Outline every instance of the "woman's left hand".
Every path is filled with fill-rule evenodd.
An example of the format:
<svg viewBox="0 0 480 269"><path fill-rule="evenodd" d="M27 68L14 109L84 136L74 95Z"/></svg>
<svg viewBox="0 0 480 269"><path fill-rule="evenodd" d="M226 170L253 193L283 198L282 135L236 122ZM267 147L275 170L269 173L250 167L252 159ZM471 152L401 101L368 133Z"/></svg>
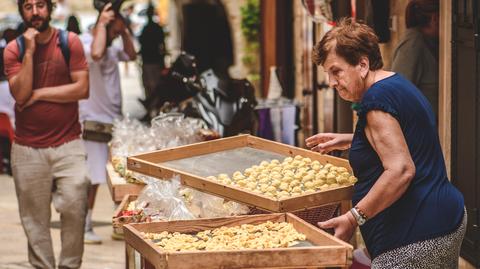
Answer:
<svg viewBox="0 0 480 269"><path fill-rule="evenodd" d="M318 222L318 226L323 229L327 229L334 228L334 236L346 242L348 242L352 237L357 225L356 221L351 213L347 211L347 213L335 218L333 218L324 222Z"/></svg>

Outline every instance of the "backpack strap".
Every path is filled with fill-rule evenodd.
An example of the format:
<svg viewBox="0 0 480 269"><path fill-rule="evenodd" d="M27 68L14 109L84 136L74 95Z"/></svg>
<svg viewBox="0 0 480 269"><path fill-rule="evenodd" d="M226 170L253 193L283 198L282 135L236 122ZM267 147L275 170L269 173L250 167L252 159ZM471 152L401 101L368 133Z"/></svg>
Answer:
<svg viewBox="0 0 480 269"><path fill-rule="evenodd" d="M16 38L16 41L19 52L18 60L21 62L22 62L24 57L25 51L25 42L24 37L25 36L21 35Z"/></svg>
<svg viewBox="0 0 480 269"><path fill-rule="evenodd" d="M70 60L70 50L68 46L68 38L69 32L65 30L59 30L59 37L58 35L61 50L64 58L67 65L67 68L69 68Z"/></svg>
<svg viewBox="0 0 480 269"><path fill-rule="evenodd" d="M63 56L68 68L69 68L70 58L70 50L68 46L68 36L69 32L65 30L59 30L58 37L61 50ZM19 56L18 59L21 63L22 62L25 54L25 40L23 35L20 35L20 36L16 38L16 41L19 52Z"/></svg>

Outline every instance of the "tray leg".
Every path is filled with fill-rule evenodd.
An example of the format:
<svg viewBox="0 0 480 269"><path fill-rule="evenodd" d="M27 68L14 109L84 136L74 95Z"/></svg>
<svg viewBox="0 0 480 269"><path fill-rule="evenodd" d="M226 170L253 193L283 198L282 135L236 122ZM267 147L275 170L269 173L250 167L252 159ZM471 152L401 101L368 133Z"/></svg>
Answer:
<svg viewBox="0 0 480 269"><path fill-rule="evenodd" d="M126 269L136 269L135 264L135 250L129 244L125 243L125 263Z"/></svg>
<svg viewBox="0 0 480 269"><path fill-rule="evenodd" d="M142 262L142 269L155 269L155 265L154 267L147 259L142 256L141 258Z"/></svg>

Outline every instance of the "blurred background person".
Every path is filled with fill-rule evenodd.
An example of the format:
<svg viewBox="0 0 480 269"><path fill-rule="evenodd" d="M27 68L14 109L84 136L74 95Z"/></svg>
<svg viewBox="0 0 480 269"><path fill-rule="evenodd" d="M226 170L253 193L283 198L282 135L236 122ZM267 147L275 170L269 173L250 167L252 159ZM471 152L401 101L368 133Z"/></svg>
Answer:
<svg viewBox="0 0 480 269"><path fill-rule="evenodd" d="M56 27L62 29L64 28L67 22L67 20L71 14L71 10L66 0L57 0L55 4L55 8L52 13L52 24Z"/></svg>
<svg viewBox="0 0 480 269"><path fill-rule="evenodd" d="M123 9L122 15L124 19L127 29L129 30L131 35L135 38L134 32L134 28L138 27L137 26L132 20L131 17L134 11L134 3L129 3L126 8ZM124 72L125 76L129 76L129 62L124 62Z"/></svg>
<svg viewBox="0 0 480 269"><path fill-rule="evenodd" d="M160 81L162 71L165 67L164 58L166 53L165 46L165 34L161 26L153 20L154 12L154 6L150 3L147 10L147 15L148 19L147 23L144 27L139 38L140 46L140 54L142 58L142 79L145 91L145 101L149 99L152 95Z"/></svg>
<svg viewBox="0 0 480 269"><path fill-rule="evenodd" d="M72 15L71 14L68 18L67 23L66 30L72 32L77 33L75 34L79 35L82 33L80 28L80 24L76 16Z"/></svg>
<svg viewBox="0 0 480 269"><path fill-rule="evenodd" d="M4 73L4 63L3 56L6 45L17 37L15 30L8 28L3 32L2 38L0 40L0 174L6 173L11 175L10 156L10 152L14 137L15 115L14 109L15 101L11 94L7 78Z"/></svg>
<svg viewBox="0 0 480 269"><path fill-rule="evenodd" d="M111 3L108 3L103 9L93 30L93 38L83 37L82 40L89 68L89 77L90 95L88 99L80 102L80 119L82 122L89 121L95 122L95 124L111 124L115 118L122 118L122 101L120 79L120 75L118 66L119 62L135 60L136 56L132 38L122 16L111 9ZM102 242L100 237L93 231L92 218L92 213L99 184L106 183L106 166L108 159L108 146L106 141L101 141L89 140L84 135L84 142L87 153L87 165L91 184L88 197L88 211L85 226L84 242L88 244L99 244ZM118 47L112 44L115 39L120 36L124 47Z"/></svg>
<svg viewBox="0 0 480 269"><path fill-rule="evenodd" d="M3 37L5 40L7 44L11 41L18 37L19 33L18 35L17 30L9 28L4 31Z"/></svg>
<svg viewBox="0 0 480 269"><path fill-rule="evenodd" d="M8 28L4 31L1 39L0 40L0 101L0 112L7 116L10 123L10 127L13 128L15 119L15 115L14 108L15 101L13 97L10 92L7 78L4 73L4 61L3 56L6 45L11 41L17 38L16 30ZM1 125L0 129L4 128L8 128L8 126Z"/></svg>
<svg viewBox="0 0 480 269"><path fill-rule="evenodd" d="M439 54L439 0L413 0L408 3L405 13L405 19L407 30L405 34L398 44L394 53L392 64L392 71L399 73L409 80L418 87L427 98L432 106L434 112L438 119L438 76L439 68L438 64Z"/></svg>
<svg viewBox="0 0 480 269"><path fill-rule="evenodd" d="M132 35L135 35L133 34L138 26L136 23L134 23L131 17L132 16L133 16L134 11L134 7L135 7L134 3L130 3L123 9L122 14L123 18L124 17L126 25Z"/></svg>

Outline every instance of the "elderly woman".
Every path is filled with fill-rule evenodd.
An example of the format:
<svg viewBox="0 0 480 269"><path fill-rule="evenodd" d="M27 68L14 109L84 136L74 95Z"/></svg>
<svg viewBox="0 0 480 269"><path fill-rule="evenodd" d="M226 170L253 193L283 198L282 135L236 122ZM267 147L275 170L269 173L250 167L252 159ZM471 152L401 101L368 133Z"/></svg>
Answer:
<svg viewBox="0 0 480 269"><path fill-rule="evenodd" d="M322 66L328 75L330 86L336 89L343 99L356 103L358 119L354 134L318 134L306 139L307 146L322 153L340 149L350 149L349 161L358 180L354 187L353 203L354 207L350 212L319 224L320 228L334 228L336 237L346 241L350 239L358 224L372 260L372 268L457 268L460 248L466 227L466 216L462 194L449 182L436 128L435 117L427 100L413 84L398 74L382 70L383 64L376 36L368 26L347 19L342 21L324 36L314 49L315 63Z"/></svg>

